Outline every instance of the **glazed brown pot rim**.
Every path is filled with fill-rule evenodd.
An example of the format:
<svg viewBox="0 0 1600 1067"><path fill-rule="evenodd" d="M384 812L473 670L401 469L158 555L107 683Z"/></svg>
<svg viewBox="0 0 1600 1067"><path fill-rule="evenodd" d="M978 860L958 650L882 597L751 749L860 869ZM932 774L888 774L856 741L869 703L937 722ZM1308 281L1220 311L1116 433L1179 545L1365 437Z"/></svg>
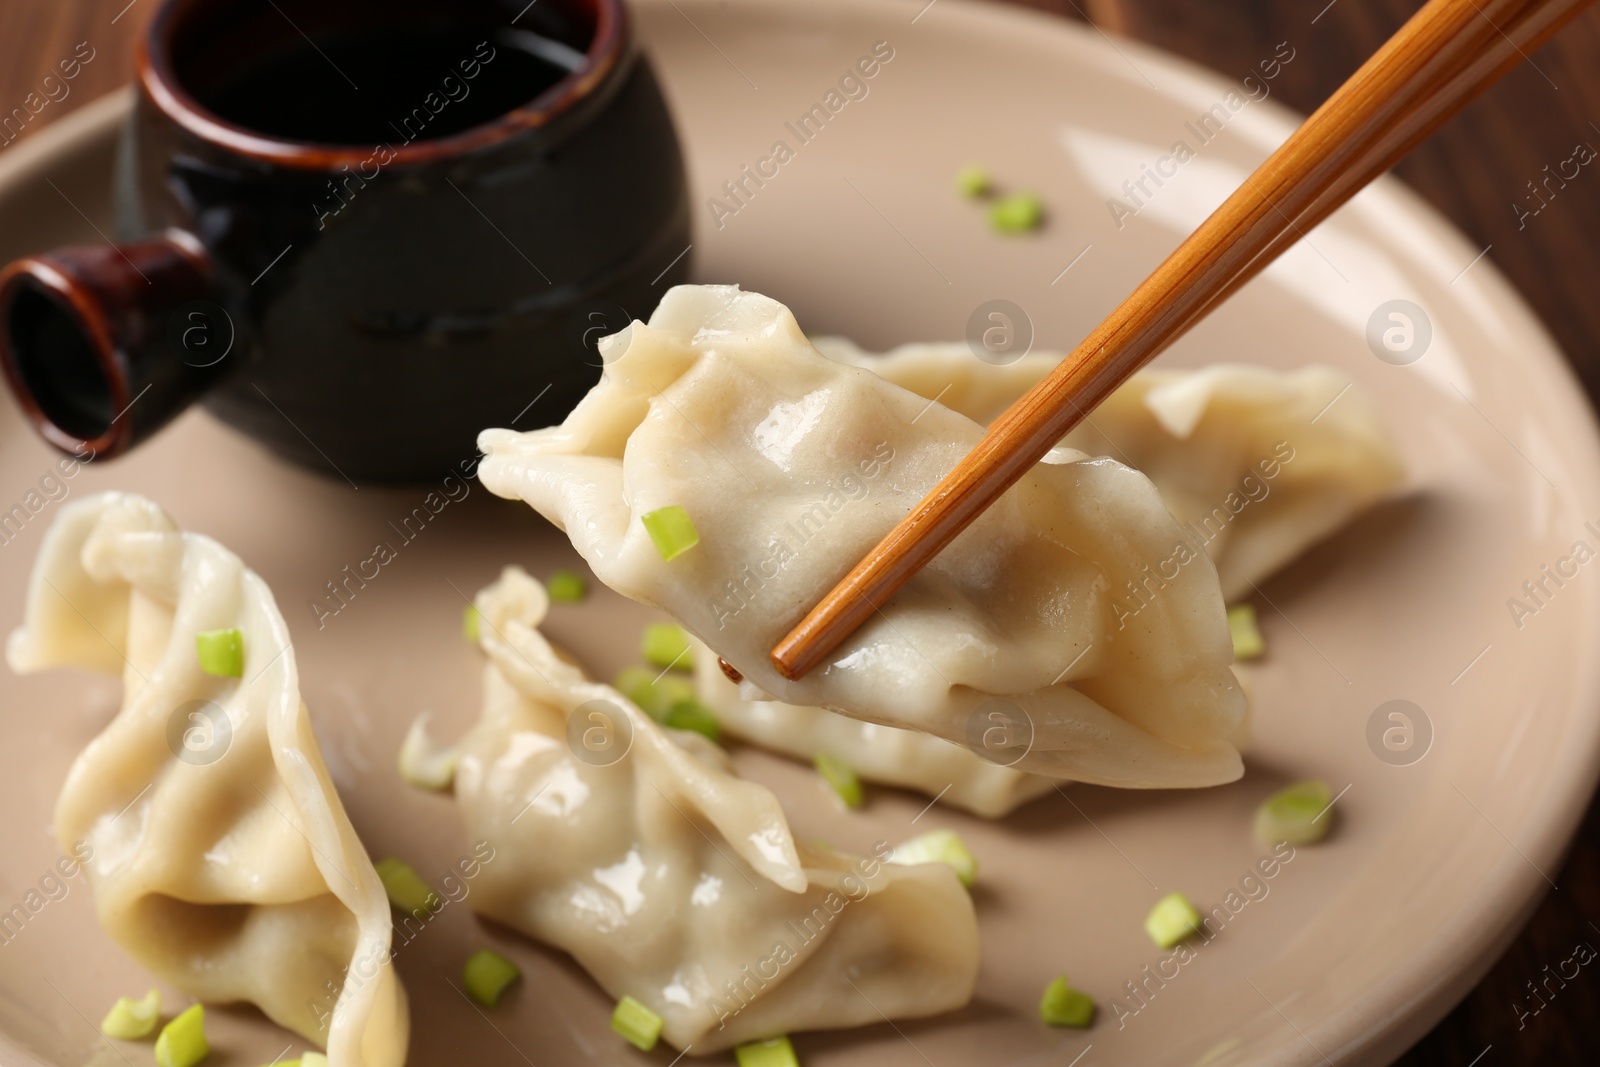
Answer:
<svg viewBox="0 0 1600 1067"><path fill-rule="evenodd" d="M43 438L62 451L76 453L86 447L95 455L114 456L128 449L131 439L131 421L125 417L131 404L127 380L118 360L110 328L73 278L43 257L24 257L0 269L0 348L6 355L0 362L0 369L26 414ZM18 358L9 339L16 290L28 288L44 297L77 323L92 348L118 413L112 417L105 431L92 438L79 437L57 426L25 385Z"/></svg>
<svg viewBox="0 0 1600 1067"><path fill-rule="evenodd" d="M372 159L376 145L326 145L272 136L232 123L208 110L181 85L172 62L171 47L174 30L198 5L212 0L165 0L139 41L135 59L140 95L163 114L195 137L249 158L294 169L324 171L358 167ZM581 65L527 103L491 121L447 137L388 147L394 157L384 166L402 166L439 162L500 144L524 132L544 127L596 92L626 58L632 27L625 0L580 0L590 6L595 16L595 29Z"/></svg>

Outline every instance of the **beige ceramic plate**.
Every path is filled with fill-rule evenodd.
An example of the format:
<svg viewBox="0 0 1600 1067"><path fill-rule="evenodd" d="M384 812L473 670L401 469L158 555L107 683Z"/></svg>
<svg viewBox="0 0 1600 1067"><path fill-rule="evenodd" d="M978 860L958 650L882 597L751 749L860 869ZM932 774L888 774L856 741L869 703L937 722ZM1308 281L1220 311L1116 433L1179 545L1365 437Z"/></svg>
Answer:
<svg viewBox="0 0 1600 1067"><path fill-rule="evenodd" d="M985 943L978 997L966 1011L935 1020L800 1038L807 1065L1388 1063L1479 978L1547 886L1593 786L1596 765L1598 564L1583 568L1518 627L1506 602L1579 539L1599 545L1600 483L1594 427L1575 383L1543 331L1489 263L1397 183L1371 189L1184 341L1167 361L1331 362L1377 396L1412 474L1412 489L1265 586L1268 657L1254 673L1257 741L1243 782L1200 793L1130 793L1074 787L993 826L935 807L919 797L879 788L862 814L837 813L807 768L744 749L739 766L778 791L800 835L859 849L938 826L960 830L984 864L977 900ZM1293 124L1270 100L1228 102L1229 85L1174 60L1077 26L981 6L845 0L753 4L666 0L641 7L642 23L683 125L699 199L695 275L761 290L792 304L806 329L849 334L870 345L959 336L979 302L1005 297L1031 314L1040 347L1068 346L1117 301ZM403 729L423 709L459 731L477 714L478 658L459 638L461 600L512 561L541 574L576 561L563 539L528 512L475 489L402 546L391 524L420 504L425 490L374 490L279 465L202 414L191 414L131 459L88 471L67 484L72 498L113 486L154 496L186 526L219 537L269 580L290 623L314 722L350 814L374 855L403 854L426 872L446 867L467 847L450 800L405 788L392 767ZM669 1050L642 1057L610 1035L607 999L567 960L451 907L397 957L415 1017L412 1064L670 1063ZM148 979L99 933L81 877L0 946L0 1041L7 1064L121 1064L92 1026L115 995L144 990ZM0 750L0 909L23 902L52 864L51 804L71 760L118 705L116 680L60 675L19 679L0 671L7 742ZM0 259L95 234L66 199L103 225L119 98L88 109L0 158ZM1343 790L1332 840L1301 851L1249 900L1239 889L1261 853L1248 831L1253 806L1283 781L1312 774ZM604 678L630 661L643 611L603 592L582 606L556 608L549 631ZM1171 889L1238 910L1214 941L1161 983L1144 975L1164 958L1140 929L1150 903ZM970 159L986 163L1000 184L1045 191L1050 224L1037 238L1003 239L988 233L980 209L951 194L952 174ZM489 943L519 960L527 980L486 1020L446 984L469 950ZM1432 322L1431 348L1412 366L1381 363L1363 337L1374 308L1395 298L1420 304ZM23 502L53 461L5 401L0 410L0 508ZM290 1042L252 1009L216 1012L217 1067L266 1063ZM1397 698L1415 703L1414 727L1432 726L1425 756L1405 767L1379 759L1367 737L1374 710ZM1047 1031L1033 1020L1040 988L1063 971L1101 1002L1101 1020L1089 1032ZM0 547L0 617L19 621L27 567L60 502L48 503ZM808 144L788 128L882 40L894 55ZM399 555L320 631L308 602L382 540ZM706 200L782 140L794 155L718 225ZM1106 203L1144 164L1170 173L1118 228ZM1225 131L1204 144L1189 125L1216 105ZM1160 162L1183 139L1194 158ZM509 421L528 398L506 398Z"/></svg>

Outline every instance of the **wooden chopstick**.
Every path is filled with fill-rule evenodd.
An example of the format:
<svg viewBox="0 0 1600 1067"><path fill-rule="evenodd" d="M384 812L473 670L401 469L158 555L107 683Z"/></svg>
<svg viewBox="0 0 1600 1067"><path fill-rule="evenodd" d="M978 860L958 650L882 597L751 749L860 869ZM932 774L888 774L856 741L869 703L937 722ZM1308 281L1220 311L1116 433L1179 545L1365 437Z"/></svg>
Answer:
<svg viewBox="0 0 1600 1067"><path fill-rule="evenodd" d="M1525 60L1582 11L1593 0L1555 0L1523 11L1509 24L1502 26L1503 35L1484 53L1452 75L1422 106L1393 125L1383 138L1325 194L1294 223L1299 231L1309 232L1373 180L1385 173L1468 103ZM1211 306L1220 305L1300 238L1300 233L1292 230L1280 236L1221 292Z"/></svg>
<svg viewBox="0 0 1600 1067"><path fill-rule="evenodd" d="M1320 221L1515 63L1504 54L1507 28L1525 27L1531 41L1550 34L1584 4L1575 0L1430 0L1049 374L998 418L973 450L778 643L770 656L777 671L796 680L815 667L1122 382L1304 233L1296 220Z"/></svg>
<svg viewBox="0 0 1600 1067"><path fill-rule="evenodd" d="M1352 166L1329 191L1295 220L1295 228L1284 232L1206 306L1193 315L1188 325L1193 325L1249 282L1287 249L1372 181L1386 172L1478 95L1536 51L1587 6L1592 0L1555 0L1549 3L1528 5L1502 28L1503 35L1484 52L1459 68L1415 111L1403 116L1389 128L1358 165ZM1168 345L1188 329L1187 325L1174 333Z"/></svg>

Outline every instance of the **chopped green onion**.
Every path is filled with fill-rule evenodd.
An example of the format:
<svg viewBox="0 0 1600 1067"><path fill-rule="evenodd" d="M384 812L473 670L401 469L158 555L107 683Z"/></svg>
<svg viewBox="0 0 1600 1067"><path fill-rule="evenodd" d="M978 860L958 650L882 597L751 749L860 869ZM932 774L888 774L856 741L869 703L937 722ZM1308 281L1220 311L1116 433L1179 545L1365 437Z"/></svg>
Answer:
<svg viewBox="0 0 1600 1067"><path fill-rule="evenodd" d="M663 560L670 561L698 544L701 537L687 511L682 506L673 505L644 514L640 519Z"/></svg>
<svg viewBox="0 0 1600 1067"><path fill-rule="evenodd" d="M624 995L618 1002L610 1021L611 1029L642 1051L648 1052L655 1048L664 1024L663 1018L647 1006L631 996Z"/></svg>
<svg viewBox="0 0 1600 1067"><path fill-rule="evenodd" d="M969 888L975 883L978 871L978 862L975 856L955 832L948 830L934 830L896 846L893 850L889 862L906 865L939 862L945 863L954 868L961 883Z"/></svg>
<svg viewBox="0 0 1600 1067"><path fill-rule="evenodd" d="M1244 660L1258 657L1264 652L1264 640L1258 627L1255 609L1251 604L1239 604L1227 609L1227 619L1236 660Z"/></svg>
<svg viewBox="0 0 1600 1067"><path fill-rule="evenodd" d="M520 970L514 963L497 953L489 950L479 950L470 957L465 965L463 979L466 992L475 1000L486 1007L495 1007L506 988L520 976Z"/></svg>
<svg viewBox="0 0 1600 1067"><path fill-rule="evenodd" d="M1059 976L1048 984L1041 998L1039 1010L1041 1020L1047 1025L1061 1027L1086 1028L1092 1023L1096 1008L1094 1001L1087 995L1070 987L1066 976Z"/></svg>
<svg viewBox="0 0 1600 1067"><path fill-rule="evenodd" d="M583 601L587 597L588 587L586 579L579 573L569 570L561 570L552 574L546 583L546 590L550 600L557 603L575 603Z"/></svg>
<svg viewBox="0 0 1600 1067"><path fill-rule="evenodd" d="M646 662L660 668L670 668L691 672L693 668L692 646L685 631L675 623L651 623L645 629L641 642L641 655Z"/></svg>
<svg viewBox="0 0 1600 1067"><path fill-rule="evenodd" d="M655 674L643 668L632 667L621 670L614 680L613 685L621 694L653 718L659 718L657 711L653 710L660 698L655 686ZM661 708L659 714L664 714L666 708Z"/></svg>
<svg viewBox="0 0 1600 1067"><path fill-rule="evenodd" d="M1269 797L1257 810L1254 823L1255 836L1262 842L1272 844L1281 841L1294 845L1313 844L1326 836L1332 821L1331 815L1326 815L1332 801L1331 791L1325 782L1309 780L1295 783Z"/></svg>
<svg viewBox="0 0 1600 1067"><path fill-rule="evenodd" d="M799 1061L787 1035L735 1047L735 1057L739 1067L799 1067Z"/></svg>
<svg viewBox="0 0 1600 1067"><path fill-rule="evenodd" d="M200 667L205 673L222 677L241 677L243 672L243 659L242 634L240 630L233 628L196 633L196 648Z"/></svg>
<svg viewBox="0 0 1600 1067"><path fill-rule="evenodd" d="M672 729L698 732L714 742L718 742L720 738L720 727L716 716L702 704L695 700L686 700L673 704L661 721L664 726Z"/></svg>
<svg viewBox="0 0 1600 1067"><path fill-rule="evenodd" d="M827 752L818 752L814 758L814 764L818 773L828 786L835 792L847 808L861 808L864 798L861 782L855 771L843 761Z"/></svg>
<svg viewBox="0 0 1600 1067"><path fill-rule="evenodd" d="M1182 893L1173 892L1162 898L1153 908L1144 922L1145 929L1154 942L1163 949L1171 948L1198 931L1201 926L1201 917L1190 901Z"/></svg>
<svg viewBox="0 0 1600 1067"><path fill-rule="evenodd" d="M121 1040L133 1040L148 1036L154 1029L160 1015L160 993L152 987L144 997L138 1000L127 997L119 997L102 1021L100 1029L106 1036Z"/></svg>
<svg viewBox="0 0 1600 1067"><path fill-rule="evenodd" d="M398 769L403 780L416 787L433 791L441 791L449 788L452 783L459 754L458 746L442 745L433 739L427 728L429 715L423 712L412 724L398 754Z"/></svg>
<svg viewBox="0 0 1600 1067"><path fill-rule="evenodd" d="M974 164L962 167L958 172L955 179L956 189L962 196L973 199L980 198L991 192L992 184L986 170L980 166Z"/></svg>
<svg viewBox="0 0 1600 1067"><path fill-rule="evenodd" d="M693 685L687 679L668 673L655 672L641 668L628 668L620 671L613 686L643 711L658 722L663 721L670 709L676 704L694 700L695 694Z"/></svg>
<svg viewBox="0 0 1600 1067"><path fill-rule="evenodd" d="M1043 208L1038 196L1030 192L1023 192L1001 198L992 204L989 211L989 219L992 229L1002 233L1022 233L1037 229L1043 222Z"/></svg>
<svg viewBox="0 0 1600 1067"><path fill-rule="evenodd" d="M192 1067L206 1057L210 1050L204 1034L204 1010L202 1004L196 1003L187 1008L164 1026L157 1037L154 1050L155 1060L159 1067Z"/></svg>
<svg viewBox="0 0 1600 1067"><path fill-rule="evenodd" d="M379 861L374 865L390 901L393 906L422 920L443 905L434 891L411 866L393 856Z"/></svg>
<svg viewBox="0 0 1600 1067"><path fill-rule="evenodd" d="M463 611L463 635L465 640L472 643L478 643L480 636L481 613L475 604L468 604Z"/></svg>

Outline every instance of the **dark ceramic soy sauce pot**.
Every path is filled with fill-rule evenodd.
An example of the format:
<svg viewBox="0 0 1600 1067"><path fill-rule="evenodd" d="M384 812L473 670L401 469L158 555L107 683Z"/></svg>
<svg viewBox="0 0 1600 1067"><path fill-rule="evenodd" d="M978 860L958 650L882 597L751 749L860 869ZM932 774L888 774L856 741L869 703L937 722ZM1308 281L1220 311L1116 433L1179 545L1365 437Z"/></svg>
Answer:
<svg viewBox="0 0 1600 1067"><path fill-rule="evenodd" d="M689 219L684 167L670 116L621 0L167 0L140 44L137 102L122 143L115 187L120 245L63 248L13 263L0 273L0 363L25 410L48 441L65 450L113 457L148 438L193 401L286 458L357 482L431 478L475 456L475 434L487 426L533 427L558 422L601 373L594 340L650 312L661 293L688 273Z"/></svg>

